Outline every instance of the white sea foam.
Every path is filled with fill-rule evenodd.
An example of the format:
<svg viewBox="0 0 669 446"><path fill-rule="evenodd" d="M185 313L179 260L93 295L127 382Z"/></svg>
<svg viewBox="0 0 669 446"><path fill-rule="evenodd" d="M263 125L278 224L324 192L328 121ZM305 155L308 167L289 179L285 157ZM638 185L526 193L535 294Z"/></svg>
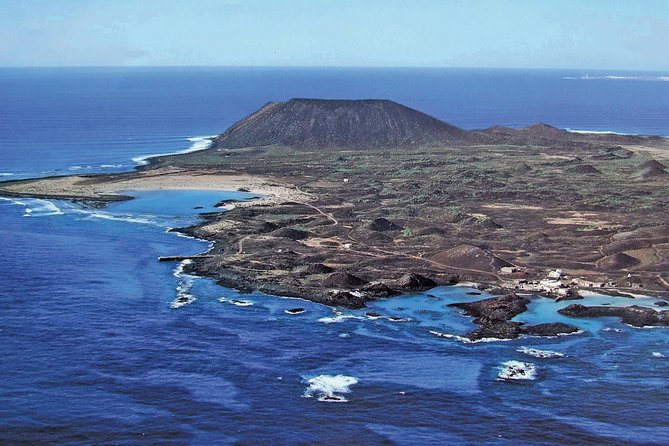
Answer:
<svg viewBox="0 0 669 446"><path fill-rule="evenodd" d="M659 352L652 352L651 355L656 358L664 358L666 357L663 353Z"/></svg>
<svg viewBox="0 0 669 446"><path fill-rule="evenodd" d="M319 401L328 402L348 402L341 394L346 394L351 392L350 387L358 383L358 379L354 377L338 374L336 375L321 375L305 380L309 385L303 396L306 397L312 397L317 396Z"/></svg>
<svg viewBox="0 0 669 446"><path fill-rule="evenodd" d="M476 340L472 340L466 337L453 334L436 331L435 330L431 330L428 332L438 337L448 338L449 339L453 339L466 344L480 343L499 342L511 341L511 339L489 338L481 338Z"/></svg>
<svg viewBox="0 0 669 446"><path fill-rule="evenodd" d="M176 290L177 294L176 297L170 306L172 309L176 309L192 303L196 300L195 296L190 293L193 286L194 282L197 277L192 275L184 274L184 268L188 265L192 263L192 259L185 259L178 264L172 275L178 279Z"/></svg>
<svg viewBox="0 0 669 446"><path fill-rule="evenodd" d="M9 202L10 204L22 206L26 206L26 203L23 201L16 199L8 197L0 197L0 200Z"/></svg>
<svg viewBox="0 0 669 446"><path fill-rule="evenodd" d="M189 153L197 151L204 150L210 147L212 143L211 137L212 139L215 135L210 136L191 137L186 139L193 144L190 147L184 150L175 152L158 154L144 155L133 157L131 160L139 165L147 165L150 158L164 156Z"/></svg>
<svg viewBox="0 0 669 446"><path fill-rule="evenodd" d="M88 215L88 217L92 218L133 223L145 224L150 225L157 225L156 222L149 219L125 214L112 214L107 212L99 211L94 211L94 212L83 210L74 210L76 212Z"/></svg>
<svg viewBox="0 0 669 446"><path fill-rule="evenodd" d="M631 136L639 136L638 134L609 131L604 131L584 130L580 130L576 129L566 128L565 130L568 132L572 133L585 134L595 134L608 135Z"/></svg>
<svg viewBox="0 0 669 446"><path fill-rule="evenodd" d="M526 347L522 347L516 350L521 353L538 358L543 358L541 359L547 358L562 357L565 355L559 352L547 350L542 350L531 348Z"/></svg>
<svg viewBox="0 0 669 446"><path fill-rule="evenodd" d="M563 79L590 80L612 80L635 81L669 81L669 76L627 76L613 75L595 76L585 75L580 77L563 77Z"/></svg>
<svg viewBox="0 0 669 446"><path fill-rule="evenodd" d="M13 176L16 174L12 173L8 173L0 172L0 177L4 177Z"/></svg>
<svg viewBox="0 0 669 446"><path fill-rule="evenodd" d="M222 303L228 303L234 305L243 307L252 306L254 305L254 303L250 301L238 299L229 299L225 297L221 297L217 300Z"/></svg>
<svg viewBox="0 0 669 446"><path fill-rule="evenodd" d="M30 199L23 202L15 202L18 204L22 204L26 206L23 217L51 216L49 215L64 215L63 211L57 206L53 203L47 200L39 199Z"/></svg>
<svg viewBox="0 0 669 446"><path fill-rule="evenodd" d="M511 360L503 363L499 366L498 380L535 380L537 375L536 366L531 363Z"/></svg>
<svg viewBox="0 0 669 446"><path fill-rule="evenodd" d="M332 323L340 323L348 319L356 319L360 320L364 318L358 316L352 315L342 314L338 314L338 315L331 317L323 317L319 319L318 318L318 322L329 324Z"/></svg>

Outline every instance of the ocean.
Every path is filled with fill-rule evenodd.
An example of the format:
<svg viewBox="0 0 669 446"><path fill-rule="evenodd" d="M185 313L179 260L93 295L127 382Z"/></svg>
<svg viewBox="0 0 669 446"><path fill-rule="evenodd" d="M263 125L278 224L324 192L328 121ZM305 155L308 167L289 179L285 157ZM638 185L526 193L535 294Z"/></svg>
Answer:
<svg viewBox="0 0 669 446"><path fill-rule="evenodd" d="M474 325L447 303L482 299L465 287L442 287L423 293L376 302L367 310L334 309L306 301L238 292L183 273L179 265L157 261L158 256L206 252L209 244L167 231L193 222L222 198L251 198L240 192L159 191L132 193L138 198L99 210L64 201L0 198L0 302L0 444L273 444L372 444L423 445L478 444L668 444L669 331L662 329L634 329L613 319L568 320L583 329L579 334L548 339L528 338L504 342L464 343L459 337ZM669 135L669 84L654 73L584 72L551 70L195 68L45 68L41 69L0 69L0 175L4 179L131 170L148 156L203 148L206 136L215 135L265 103L298 97L391 99L468 129L501 125L520 127L539 122L574 130ZM538 297L518 320L537 322L567 320L554 311L564 305ZM584 303L628 304L626 299L602 296L587 298ZM508 379L511 368L523 368L523 379ZM652 307L655 298L634 301ZM368 318L364 311L378 312L382 318ZM302 306L303 314L285 313Z"/></svg>

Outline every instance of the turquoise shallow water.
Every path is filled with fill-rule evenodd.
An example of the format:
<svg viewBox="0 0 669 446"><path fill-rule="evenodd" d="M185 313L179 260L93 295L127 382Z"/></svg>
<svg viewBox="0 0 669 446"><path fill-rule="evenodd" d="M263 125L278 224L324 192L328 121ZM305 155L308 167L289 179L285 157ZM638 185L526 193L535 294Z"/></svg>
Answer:
<svg viewBox="0 0 669 446"><path fill-rule="evenodd" d="M611 319L569 321L585 329L582 334L548 339L526 338L512 341L470 344L435 336L431 331L460 335L473 328L471 320L446 304L483 298L467 288L442 287L416 295L375 302L366 310L333 309L302 300L278 298L257 293L246 295L179 272L178 264L157 262L158 256L199 253L209 248L207 243L166 232L168 228L189 225L223 198L249 198L249 194L196 191L131 192L139 198L96 210L65 202L22 199L0 199L0 244L3 262L0 275L0 444L507 444L666 444L669 361L669 334L663 329L634 329ZM192 86L193 74L178 71L172 74L149 72L150 82L135 73L32 75L0 80L0 91L14 113L10 119L3 113L2 170L35 175L45 171L104 162L130 167L132 156L183 150L195 144L187 137L216 133L226 120L214 112L222 100L232 120L273 91L281 95L322 95L312 73L239 75L226 90L220 73L196 73L199 84ZM548 91L560 83L550 74L501 74L497 79L520 87L530 81L543 96L522 116L520 106L507 119L521 126L543 105L543 116L560 116L567 113L554 107L560 100ZM443 87L441 98L470 99L489 89L490 73L478 74L478 94L458 75L430 81ZM648 98L649 121L662 128L662 88L643 84L608 99L609 103L623 102L634 92L654 91ZM511 99L503 94L494 105L474 101L463 111L465 118L496 121ZM518 320L534 322L561 320L555 303L538 297ZM373 84L360 73L329 73L324 79L343 79L331 94L351 95ZM506 361L529 362L536 368L534 379L509 382L496 379ZM402 73L378 73L387 83L373 87L374 96L394 87L396 97L411 94L424 99L419 82L408 93L395 90L409 82ZM565 356L543 359L519 352L524 347L560 352ZM15 126L18 116L40 123L36 137L28 125ZM189 304L173 309L174 300L184 291L193 297ZM582 303L629 303L628 299L600 297ZM593 98L612 90L605 85L591 84ZM204 92L219 97L192 104L183 97L204 98ZM455 95L451 87L459 82L469 86ZM304 313L290 316L285 310L302 306ZM381 313L382 319L368 319L366 311ZM413 78L429 83L430 75L422 73ZM90 115L91 100L103 103ZM48 92L46 101L28 92ZM300 93L296 79L302 79L306 91ZM231 301L242 300L253 305L237 306ZM328 396L348 402L323 402ZM581 116L589 115L581 102Z"/></svg>

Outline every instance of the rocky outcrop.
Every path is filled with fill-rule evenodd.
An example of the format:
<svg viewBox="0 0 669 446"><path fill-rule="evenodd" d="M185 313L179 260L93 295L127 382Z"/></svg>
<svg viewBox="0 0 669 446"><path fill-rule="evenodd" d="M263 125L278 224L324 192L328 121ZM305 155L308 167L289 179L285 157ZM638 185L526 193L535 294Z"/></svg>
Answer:
<svg viewBox="0 0 669 446"><path fill-rule="evenodd" d="M353 309L356 309L365 307L366 302L370 300L367 296L360 293L357 293L345 291L336 291L325 296L319 301L320 303L331 306L340 306Z"/></svg>
<svg viewBox="0 0 669 446"><path fill-rule="evenodd" d="M300 269L299 273L300 272L304 274L326 274L330 273L334 271L334 269L325 265L321 263L312 263Z"/></svg>
<svg viewBox="0 0 669 446"><path fill-rule="evenodd" d="M293 240L303 240L308 238L314 235L307 231L302 230L293 228L281 228L271 232L269 235L277 237L287 238Z"/></svg>
<svg viewBox="0 0 669 446"><path fill-rule="evenodd" d="M468 338L474 341L486 338L507 339L514 339L523 334L537 336L555 336L559 334L578 332L578 328L567 324L559 323L550 323L527 326L520 322L511 321L515 316L526 311L530 299L513 294L508 294L475 302L450 304L449 306L463 309L466 315L474 316L473 322L480 327L468 334Z"/></svg>
<svg viewBox="0 0 669 446"><path fill-rule="evenodd" d="M410 273L405 275L398 279L394 285L397 289L408 291L422 291L430 289L435 287L438 284L433 280L416 273Z"/></svg>
<svg viewBox="0 0 669 446"><path fill-rule="evenodd" d="M594 167L588 164L581 164L570 168L567 170L571 173L587 175L597 175L601 174L601 171Z"/></svg>
<svg viewBox="0 0 669 446"><path fill-rule="evenodd" d="M472 340L478 340L484 338L511 339L517 338L521 333L521 323L511 321L512 318L526 310L529 299L512 294L508 294L503 296L495 297L471 303L458 303L450 304L449 306L463 309L466 315L473 316L475 324L479 325L478 329L468 334L467 337Z"/></svg>
<svg viewBox="0 0 669 446"><path fill-rule="evenodd" d="M467 244L462 244L453 248L437 253L431 255L429 259L447 265L451 265L466 269L472 269L491 272L495 272L504 267L512 266L511 264L498 257L488 250L475 246Z"/></svg>
<svg viewBox="0 0 669 446"><path fill-rule="evenodd" d="M607 306L586 306L578 304L572 304L558 311L561 314L571 317L589 318L598 317L617 317L624 323L636 327L659 326L669 326L669 310L658 311L651 308L642 307L635 305L623 307Z"/></svg>
<svg viewBox="0 0 669 446"><path fill-rule="evenodd" d="M665 166L661 163L656 160L652 159L643 163L639 165L635 175L638 179L645 180L652 179L658 177L663 177L667 175L667 171Z"/></svg>
<svg viewBox="0 0 669 446"><path fill-rule="evenodd" d="M521 330L523 334L534 336L556 336L564 334L571 334L579 331L578 327L560 322L554 322L552 323L546 323L529 326L523 326Z"/></svg>
<svg viewBox="0 0 669 446"><path fill-rule="evenodd" d="M360 289L369 295L376 297L386 297L395 296L401 294L400 292L392 288L387 284L383 282L376 282L365 285Z"/></svg>
<svg viewBox="0 0 669 446"><path fill-rule="evenodd" d="M400 226L392 222L385 218L382 217L374 219L369 225L369 229L373 231L377 231L382 232L388 231L401 230L403 226Z"/></svg>
<svg viewBox="0 0 669 446"><path fill-rule="evenodd" d="M367 283L367 281L361 278L349 273L345 271L336 271L328 276L323 282L323 285L330 287L348 288L352 288L361 286Z"/></svg>

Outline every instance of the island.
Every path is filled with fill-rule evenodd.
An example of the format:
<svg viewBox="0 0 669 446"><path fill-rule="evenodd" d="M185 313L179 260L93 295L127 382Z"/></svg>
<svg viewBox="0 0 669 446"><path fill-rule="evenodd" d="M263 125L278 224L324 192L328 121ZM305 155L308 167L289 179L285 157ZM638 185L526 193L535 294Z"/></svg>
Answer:
<svg viewBox="0 0 669 446"><path fill-rule="evenodd" d="M77 200L94 207L129 198L122 191L144 189L208 189L249 191L262 196L255 200L221 204L221 212L203 214L199 224L177 230L214 243L206 255L170 258L189 260L185 270L242 291L261 291L273 295L299 297L333 306L360 308L369 300L425 290L435 286L470 281L498 294L539 293L562 299L575 299L586 290L632 296L643 294L669 298L669 141L664 137L572 132L541 124L519 129L499 127L467 131L390 100L333 100L296 98L285 102L270 102L213 139L208 150L149 159L148 164L126 173L65 176L1 182L0 195ZM473 339L501 332L508 338L532 331L508 320L527 303L515 294L511 301L515 309L473 335ZM488 304L459 306L480 319ZM574 331L573 326L536 328L538 332ZM567 314L593 316L601 314L572 307Z"/></svg>

